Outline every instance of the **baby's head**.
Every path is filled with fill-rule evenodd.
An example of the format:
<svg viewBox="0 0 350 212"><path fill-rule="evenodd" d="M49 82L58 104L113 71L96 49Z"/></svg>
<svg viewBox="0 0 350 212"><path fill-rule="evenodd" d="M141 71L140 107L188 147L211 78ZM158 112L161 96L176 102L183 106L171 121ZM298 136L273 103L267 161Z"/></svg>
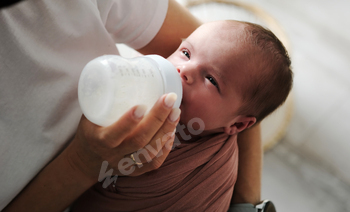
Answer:
<svg viewBox="0 0 350 212"><path fill-rule="evenodd" d="M258 25L244 22L232 21L219 21L205 24L192 33L168 59L177 69L181 77L183 86L183 100L180 108L182 110L180 122L186 125L192 118L199 118L204 122L206 134L211 133L224 132L228 134L235 134L259 122L283 103L287 97L292 87L292 72L290 68L290 60L284 47L274 34Z"/></svg>

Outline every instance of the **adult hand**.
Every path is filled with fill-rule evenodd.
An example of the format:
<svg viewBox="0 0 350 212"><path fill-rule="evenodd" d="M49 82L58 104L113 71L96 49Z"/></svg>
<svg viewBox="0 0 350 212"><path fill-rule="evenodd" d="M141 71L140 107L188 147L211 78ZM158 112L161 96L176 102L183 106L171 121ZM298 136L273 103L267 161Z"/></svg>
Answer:
<svg viewBox="0 0 350 212"><path fill-rule="evenodd" d="M131 175L139 175L157 168L162 164L169 153L175 136L168 136L174 131L179 119L180 110L171 108L176 99L176 94L168 94L161 97L148 114L144 117L145 108L141 106L132 108L125 114L113 125L105 128L95 125L90 122L83 116L80 123L75 137L68 147L56 158L45 167L28 185L3 211L62 211L67 207L91 186L97 182L101 167L103 161L108 161L112 168L117 171L115 174L123 174L118 171L118 164L124 157L128 157L133 152L148 145L153 147L156 151L151 151L150 154L153 160L140 168L134 165L130 167L135 169ZM164 153L159 157L155 157L161 150ZM161 142L157 142L159 137ZM155 148L158 144L159 148Z"/></svg>
<svg viewBox="0 0 350 212"><path fill-rule="evenodd" d="M81 120L75 137L67 149L68 157L71 165L82 172L89 178L97 181L103 161L107 161L110 167L114 170L112 175L128 175L135 176L159 168L169 153L174 141L174 130L179 120L180 108L172 109L174 103L176 99L176 94L170 93L161 97L156 103L149 113L144 118L143 115L146 110L145 106L136 106L123 115L119 120L112 125L107 127L101 127L92 123L83 116ZM142 151L143 157L135 157L136 161L144 164L136 166L130 155L138 150ZM135 155L142 155L136 153Z"/></svg>

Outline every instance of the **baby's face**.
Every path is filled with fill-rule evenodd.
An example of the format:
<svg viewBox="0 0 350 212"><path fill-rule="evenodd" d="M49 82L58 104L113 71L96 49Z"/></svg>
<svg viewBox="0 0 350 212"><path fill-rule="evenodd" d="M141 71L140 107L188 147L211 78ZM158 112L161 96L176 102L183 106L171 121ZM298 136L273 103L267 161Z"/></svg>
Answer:
<svg viewBox="0 0 350 212"><path fill-rule="evenodd" d="M244 26L238 22L232 30L232 26L228 31L227 26L224 22L215 22L203 25L190 35L168 59L177 69L182 79L183 91L183 99L180 107L181 111L181 115L180 122L186 125L193 118L199 118L203 120L205 125L205 131L209 133L225 131L225 128L230 126L237 122L237 116L236 112L242 104L242 87L249 78L246 71L249 65L249 60L247 54L249 54L249 48L239 39Z"/></svg>

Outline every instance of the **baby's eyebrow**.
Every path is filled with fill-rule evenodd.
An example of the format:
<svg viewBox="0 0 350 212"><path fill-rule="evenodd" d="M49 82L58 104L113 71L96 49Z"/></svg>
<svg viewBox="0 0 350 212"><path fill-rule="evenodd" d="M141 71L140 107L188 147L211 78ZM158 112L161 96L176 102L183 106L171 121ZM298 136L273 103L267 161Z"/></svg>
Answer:
<svg viewBox="0 0 350 212"><path fill-rule="evenodd" d="M194 49L192 45L187 39L188 38L183 38L181 39L183 44L184 43L185 43L189 45L191 50L195 50Z"/></svg>

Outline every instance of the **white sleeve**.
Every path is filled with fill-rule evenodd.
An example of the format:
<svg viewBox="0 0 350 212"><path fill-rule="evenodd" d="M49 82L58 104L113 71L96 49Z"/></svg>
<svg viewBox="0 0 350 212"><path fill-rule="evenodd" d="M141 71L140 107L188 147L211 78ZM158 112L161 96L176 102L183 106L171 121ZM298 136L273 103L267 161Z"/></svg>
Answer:
<svg viewBox="0 0 350 212"><path fill-rule="evenodd" d="M157 34L163 23L168 9L168 0L117 0L109 1L101 0L97 2L101 17L107 30L116 43L123 43L135 49L140 49L150 42L155 36Z"/></svg>

